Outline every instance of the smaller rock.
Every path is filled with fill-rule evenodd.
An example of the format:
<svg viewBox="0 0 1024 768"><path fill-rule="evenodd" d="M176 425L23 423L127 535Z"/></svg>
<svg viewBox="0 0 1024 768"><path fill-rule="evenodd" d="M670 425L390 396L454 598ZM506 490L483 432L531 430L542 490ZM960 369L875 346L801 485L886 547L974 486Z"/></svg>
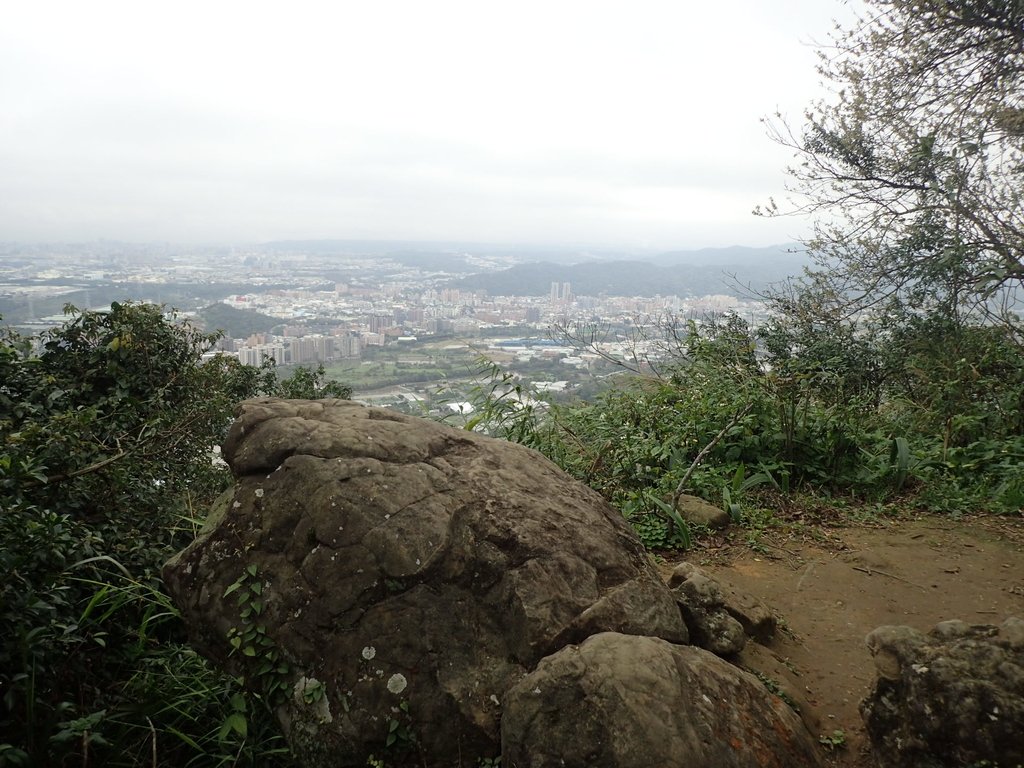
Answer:
<svg viewBox="0 0 1024 768"><path fill-rule="evenodd" d="M1016 617L1010 617L1000 626L996 641L1001 646L1018 651L1024 650L1024 619Z"/></svg>
<svg viewBox="0 0 1024 768"><path fill-rule="evenodd" d="M683 494L678 499L677 509L680 515L687 523L698 526L702 526L717 530L726 529L732 522L728 513L721 509L695 496Z"/></svg>
<svg viewBox="0 0 1024 768"><path fill-rule="evenodd" d="M696 575L715 582L722 600L721 604L727 613L740 623L747 636L762 644L770 643L776 631L777 621L771 610L760 599L737 589L726 581L717 577L713 579L703 570L689 562L684 562L676 566L668 580L669 588L675 588L692 576Z"/></svg>
<svg viewBox="0 0 1024 768"><path fill-rule="evenodd" d="M730 656L740 652L746 644L746 635L742 625L724 608L725 598L718 584L702 574L694 573L671 590L675 596L685 622L690 631L691 642L719 656Z"/></svg>
<svg viewBox="0 0 1024 768"><path fill-rule="evenodd" d="M684 561L675 566L668 579L668 584L669 588L674 588L687 579L696 574L708 577L707 573L697 566L689 562Z"/></svg>
<svg viewBox="0 0 1024 768"><path fill-rule="evenodd" d="M878 674L887 680L899 680L905 664L917 658L919 649L926 643L924 635L911 627L886 625L876 629L867 636L865 642L873 658Z"/></svg>
<svg viewBox="0 0 1024 768"><path fill-rule="evenodd" d="M502 703L502 764L524 768L649 768L653 766L686 766L690 768L817 768L821 763L816 743L795 713L767 690L757 678L703 650L646 637L601 632L579 645L567 646L544 659L508 692Z"/></svg>
<svg viewBox="0 0 1024 768"><path fill-rule="evenodd" d="M970 625L963 621L959 620L949 620L938 623L932 631L933 636L937 637L944 640L950 640L965 636L970 633Z"/></svg>

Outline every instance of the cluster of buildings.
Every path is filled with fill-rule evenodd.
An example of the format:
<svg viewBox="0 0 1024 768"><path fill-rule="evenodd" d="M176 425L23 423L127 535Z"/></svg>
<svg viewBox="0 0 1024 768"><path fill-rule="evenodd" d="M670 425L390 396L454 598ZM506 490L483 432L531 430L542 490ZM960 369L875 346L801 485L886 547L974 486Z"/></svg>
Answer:
<svg viewBox="0 0 1024 768"><path fill-rule="evenodd" d="M282 323L273 333L255 334L245 339L223 340L221 351L236 354L243 364L258 365L268 357L280 365L323 362L359 356L366 348L397 344L412 345L424 337L474 337L547 328L555 310L565 311L569 305L568 285L555 304L549 305L545 297L488 297L481 292L469 292L451 288L399 289L393 284L376 289L357 289L340 282L332 291L307 289L267 291L226 297L223 302L234 308L254 311L281 319Z"/></svg>
<svg viewBox="0 0 1024 768"><path fill-rule="evenodd" d="M653 323L670 317L698 319L708 314L737 311L754 324L763 316L760 304L743 302L735 297L722 295L685 299L677 297L575 297L568 282L552 283L548 296L495 296L449 288L421 289L391 285L374 290L339 284L332 290L275 290L225 298L225 303L282 319L274 334L266 333L224 342L223 351L236 354L243 364L258 365L267 357L279 365L318 363L360 356L367 349L386 346L414 347L419 343L446 337L465 339L536 339L548 336L553 327L587 326L635 329L643 322ZM568 365L585 365L587 360L563 345L550 349L501 340L494 351L499 358L512 351L521 360L564 356ZM601 342L612 352L639 343L636 338L617 338L613 335Z"/></svg>
<svg viewBox="0 0 1024 768"><path fill-rule="evenodd" d="M321 363L344 358L360 357L361 347L361 338L355 334L347 333L342 335L333 335L313 334L308 336L275 338L266 334L257 334L250 337L241 345L228 345L237 347L233 350L222 347L222 351L233 351L243 365L258 366L268 357L277 365Z"/></svg>
<svg viewBox="0 0 1024 768"><path fill-rule="evenodd" d="M166 246L133 246L102 241L88 246L0 248L0 301L8 301L7 315L22 310L24 328L51 327L62 318L34 311L34 305L56 306L66 297L84 308L123 298L119 286L132 286L130 299L167 303L171 286L189 285L196 298L189 309L199 309L217 299L237 309L251 310L280 320L280 324L262 333L222 341L220 352L236 355L243 364L258 365L269 358L279 365L324 363L363 356L367 350L386 346L415 347L418 343L446 337L483 340L546 337L552 327L568 328L576 324L630 329L655 317L699 318L708 313L735 311L754 325L765 317L763 305L729 296L679 297L578 296L569 281L552 281L546 296L494 296L452 285L457 279L481 270L500 270L515 263L515 259L458 254L462 266L436 265L367 254L348 256L316 253L314 242L309 253L258 249L213 248L186 252ZM526 361L558 356L578 365L581 357L570 350L507 347L496 350ZM612 349L630 342L612 336L604 342ZM214 293L216 286L233 287L235 294Z"/></svg>

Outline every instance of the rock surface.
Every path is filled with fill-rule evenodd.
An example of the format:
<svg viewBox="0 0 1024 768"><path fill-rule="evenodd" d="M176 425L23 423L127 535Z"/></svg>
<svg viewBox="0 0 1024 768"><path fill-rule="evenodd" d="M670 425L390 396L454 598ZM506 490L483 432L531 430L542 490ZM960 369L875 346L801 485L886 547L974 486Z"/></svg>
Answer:
<svg viewBox="0 0 1024 768"><path fill-rule="evenodd" d="M749 636L762 643L770 642L777 624L774 615L761 601L711 577L697 566L685 561L674 568L668 582L679 604L691 633L691 642L722 656L731 656L741 652Z"/></svg>
<svg viewBox="0 0 1024 768"><path fill-rule="evenodd" d="M689 768L795 768L820 765L816 745L797 716L782 701L768 693L758 679L699 648L674 645L658 639L603 633L561 650L546 659L507 694L502 725L503 765L527 768L558 765L567 768L650 768L654 766L685 766Z"/></svg>
<svg viewBox="0 0 1024 768"><path fill-rule="evenodd" d="M960 621L943 621L926 635L906 626L883 626L870 633L866 640L879 676L873 690L861 705L861 712L880 768L950 768L973 765L1016 766L1024 764L1024 620L1012 617L999 626L972 626Z"/></svg>
<svg viewBox="0 0 1024 768"><path fill-rule="evenodd" d="M705 526L712 529L719 530L727 528L732 522L728 513L722 509L713 505L698 497L681 493L678 500L677 509L683 519L688 523L699 526Z"/></svg>
<svg viewBox="0 0 1024 768"><path fill-rule="evenodd" d="M363 766L369 754L390 748L388 764L469 765L498 754L501 704L508 689L552 652L607 631L687 642L687 630L675 601L621 515L593 491L571 480L542 456L523 447L392 412L343 401L260 401L243 402L222 451L237 481L200 539L166 565L164 577L190 628L194 643L210 657L245 672L253 686L271 682L287 691L278 711L292 747L305 765Z"/></svg>

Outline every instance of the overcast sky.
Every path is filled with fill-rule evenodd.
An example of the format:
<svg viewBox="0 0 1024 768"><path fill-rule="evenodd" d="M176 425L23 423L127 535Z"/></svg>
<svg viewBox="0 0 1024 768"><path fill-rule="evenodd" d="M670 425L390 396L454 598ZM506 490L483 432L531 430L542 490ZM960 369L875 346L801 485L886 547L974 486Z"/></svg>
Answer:
<svg viewBox="0 0 1024 768"><path fill-rule="evenodd" d="M438 239L680 248L784 243L805 233L806 221L755 219L752 207L783 191L789 153L768 141L759 119L779 109L796 119L820 90L812 42L825 42L834 18L848 19L852 11L839 0L696 2L692 0L518 0L512 4L480 0L335 0L331 2L54 2L35 0L6 4L0 34L0 240L257 241L292 238Z"/></svg>

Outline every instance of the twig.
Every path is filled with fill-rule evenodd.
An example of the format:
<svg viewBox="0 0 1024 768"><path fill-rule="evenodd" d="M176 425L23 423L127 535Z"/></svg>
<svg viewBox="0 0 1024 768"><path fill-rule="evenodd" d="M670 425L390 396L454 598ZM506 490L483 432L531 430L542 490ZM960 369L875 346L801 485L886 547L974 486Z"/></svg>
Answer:
<svg viewBox="0 0 1024 768"><path fill-rule="evenodd" d="M605 454L612 446L612 442L608 441L601 447L587 471L586 475L588 478L592 477L603 461Z"/></svg>
<svg viewBox="0 0 1024 768"><path fill-rule="evenodd" d="M761 546L765 546L771 548L784 552L795 558L799 558L801 557L800 553L772 543L762 540L758 542Z"/></svg>
<svg viewBox="0 0 1024 768"><path fill-rule="evenodd" d="M157 745L157 733L154 725L151 719L147 715L146 719L149 725L152 737L152 768L157 768L158 764Z"/></svg>
<svg viewBox="0 0 1024 768"><path fill-rule="evenodd" d="M32 478L25 483L30 487L53 483L62 482L96 472L130 455L139 454L144 457L166 453L185 437L184 431L202 418L202 413L192 413L162 432L156 432L147 437L142 436L149 424L144 424L138 438L136 438L134 444L126 448L121 448L120 437L114 437L118 452L94 463L69 472L57 474L40 479ZM145 450L151 443L174 439L170 446L148 455Z"/></svg>
<svg viewBox="0 0 1024 768"><path fill-rule="evenodd" d="M851 566L855 570L865 573L870 576L876 574L882 575L895 580L900 581L923 590L928 591L926 587L893 574L884 571L856 566Z"/></svg>
<svg viewBox="0 0 1024 768"><path fill-rule="evenodd" d="M686 485L698 466L723 438L729 430L739 422L751 409L753 404L749 402L740 410L698 454L678 484L672 497L672 509L678 509L679 499L686 489Z"/></svg>
<svg viewBox="0 0 1024 768"><path fill-rule="evenodd" d="M46 484L64 481L97 471L119 460L130 453L122 450L112 456L100 461L82 468L66 473L46 477L44 481L36 481L29 484L34 485Z"/></svg>
<svg viewBox="0 0 1024 768"><path fill-rule="evenodd" d="M798 581L796 585L796 592L799 592L804 582L808 577L813 570L815 565L813 562L808 564L803 574Z"/></svg>
<svg viewBox="0 0 1024 768"><path fill-rule="evenodd" d="M239 748L234 761L232 764L233 768L238 765L243 751L247 741L247 738L243 738L239 746Z"/></svg>

